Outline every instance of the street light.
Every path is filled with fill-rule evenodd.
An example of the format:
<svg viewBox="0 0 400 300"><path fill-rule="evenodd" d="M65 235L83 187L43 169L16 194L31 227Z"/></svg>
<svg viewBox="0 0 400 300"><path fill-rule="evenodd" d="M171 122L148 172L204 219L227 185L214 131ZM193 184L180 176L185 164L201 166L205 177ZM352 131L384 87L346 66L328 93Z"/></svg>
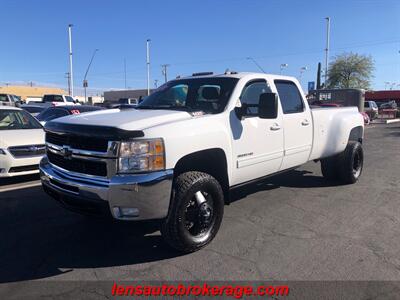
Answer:
<svg viewBox="0 0 400 300"><path fill-rule="evenodd" d="M259 65L255 59L251 57L248 57L245 59L250 60L264 73L266 73L264 69Z"/></svg>
<svg viewBox="0 0 400 300"><path fill-rule="evenodd" d="M87 77L87 75L93 60L96 53L99 49L95 49L92 56L89 64L87 68L86 72L84 76L83 83L85 98L85 104L87 101L87 91L88 83L86 79Z"/></svg>
<svg viewBox="0 0 400 300"><path fill-rule="evenodd" d="M283 70L283 69L288 67L288 64L286 63L282 64L280 66L280 73L282 76Z"/></svg>
<svg viewBox="0 0 400 300"><path fill-rule="evenodd" d="M301 67L300 69L300 73L299 80L301 83L302 76L304 72L308 70L308 67L304 66L306 67Z"/></svg>
<svg viewBox="0 0 400 300"><path fill-rule="evenodd" d="M150 94L150 44L151 40L149 39L147 39L146 42L146 56L147 74L147 96L151 95Z"/></svg>

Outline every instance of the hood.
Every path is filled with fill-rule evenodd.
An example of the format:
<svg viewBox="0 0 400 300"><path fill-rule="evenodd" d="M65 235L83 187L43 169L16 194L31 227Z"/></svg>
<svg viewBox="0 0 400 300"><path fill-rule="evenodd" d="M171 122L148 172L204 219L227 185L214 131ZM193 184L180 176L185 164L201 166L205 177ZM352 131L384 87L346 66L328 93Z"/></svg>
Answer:
<svg viewBox="0 0 400 300"><path fill-rule="evenodd" d="M0 130L0 148L5 148L13 146L35 145L40 144L45 144L45 134L43 129L20 129L16 130Z"/></svg>
<svg viewBox="0 0 400 300"><path fill-rule="evenodd" d="M142 130L151 127L175 121L178 121L193 118L190 114L186 112L167 110L134 109L111 109L107 110L103 110L82 114L72 115L53 120L58 123L73 124L95 125L100 126L116 127L125 130Z"/></svg>

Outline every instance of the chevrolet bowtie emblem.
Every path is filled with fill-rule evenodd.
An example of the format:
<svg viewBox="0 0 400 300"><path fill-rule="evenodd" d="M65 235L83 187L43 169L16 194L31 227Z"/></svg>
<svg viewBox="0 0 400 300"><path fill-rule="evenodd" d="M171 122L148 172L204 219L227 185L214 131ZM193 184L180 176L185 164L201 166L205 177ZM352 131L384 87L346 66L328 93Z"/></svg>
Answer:
<svg viewBox="0 0 400 300"><path fill-rule="evenodd" d="M71 159L73 153L70 147L67 146L63 146L61 150L60 149L60 154L66 159Z"/></svg>

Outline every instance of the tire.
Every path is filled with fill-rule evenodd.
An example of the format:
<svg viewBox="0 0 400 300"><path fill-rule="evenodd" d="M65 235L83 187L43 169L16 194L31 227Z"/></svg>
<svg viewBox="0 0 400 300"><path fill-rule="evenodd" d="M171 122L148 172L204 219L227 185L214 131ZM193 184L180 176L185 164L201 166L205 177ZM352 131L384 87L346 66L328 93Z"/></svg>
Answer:
<svg viewBox="0 0 400 300"><path fill-rule="evenodd" d="M343 183L350 184L357 182L362 173L364 157L363 151L361 143L354 141L349 141L348 145L344 151L340 156L339 161L339 178Z"/></svg>
<svg viewBox="0 0 400 300"><path fill-rule="evenodd" d="M339 174L340 169L339 171L337 156L332 157L326 158L321 160L321 171L325 179L326 178L328 180L338 180Z"/></svg>
<svg viewBox="0 0 400 300"><path fill-rule="evenodd" d="M336 180L341 182L345 184L352 184L356 182L361 175L363 166L363 158L364 158L362 146L359 142L354 141L350 141L343 152L335 156L327 158L321 160L321 171L324 177L329 180Z"/></svg>
<svg viewBox="0 0 400 300"><path fill-rule="evenodd" d="M171 202L167 218L162 223L161 228L161 232L164 239L170 246L182 252L188 253L196 251L210 243L218 232L222 220L224 207L224 198L222 189L218 181L210 175L205 173L192 171L180 174L174 181Z"/></svg>

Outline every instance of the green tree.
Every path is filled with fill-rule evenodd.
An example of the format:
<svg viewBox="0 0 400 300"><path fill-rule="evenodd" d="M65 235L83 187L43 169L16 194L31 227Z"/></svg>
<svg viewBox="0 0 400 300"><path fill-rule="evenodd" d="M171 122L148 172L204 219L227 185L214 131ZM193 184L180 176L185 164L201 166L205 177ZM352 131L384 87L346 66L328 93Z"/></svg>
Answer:
<svg viewBox="0 0 400 300"><path fill-rule="evenodd" d="M369 89L371 84L371 80L373 76L374 64L373 60L371 56L361 55L354 53L345 53L335 56L334 61L331 62L328 73L328 77L327 88L356 88Z"/></svg>

